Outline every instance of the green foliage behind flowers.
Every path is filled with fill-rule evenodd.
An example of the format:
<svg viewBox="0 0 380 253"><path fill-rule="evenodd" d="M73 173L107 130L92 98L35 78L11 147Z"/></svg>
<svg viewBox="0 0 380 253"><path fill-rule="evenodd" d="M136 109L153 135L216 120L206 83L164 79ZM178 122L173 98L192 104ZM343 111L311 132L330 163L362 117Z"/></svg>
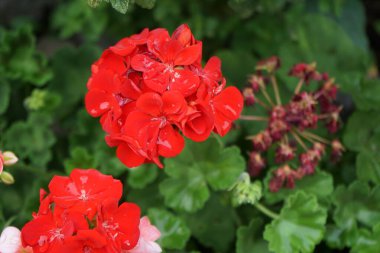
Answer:
<svg viewBox="0 0 380 253"><path fill-rule="evenodd" d="M364 10L372 7L370 1L348 0L333 1L321 0L300 1L197 0L188 1L168 0L89 0L89 7L86 0L59 1L37 21L44 20L50 22L34 22L22 16L15 16L13 22L1 24L0 31L0 150L13 150L21 160L6 170L16 179L13 185L0 184L0 228L10 224L22 227L39 205L39 188L45 188L53 175L66 175L76 167L97 169L106 174L111 174L125 182L128 201L136 202L163 234L159 242L165 252L236 252L240 253L335 252L379 253L380 217L380 126L380 84L374 51L378 51L379 42L368 36L365 29L367 18ZM202 40L206 57L217 54L222 60L222 68L228 83L243 89L247 83L247 78L259 60L274 55L280 56L285 71L298 62L316 62L322 71L329 71L340 87L339 102L344 105L343 126L336 136L341 137L346 150L340 162L333 164L326 159L322 161L314 175L297 181L294 189L282 189L275 193L269 191L269 176L252 179L240 193L254 201L236 201L237 195L233 187L246 168L251 143L244 138L248 135L255 134L261 129L260 123L243 122L237 121L233 130L223 139L212 138L202 143L188 142L182 155L164 160L165 168L161 170L150 164L133 169L126 169L115 156L115 152L104 143L104 134L99 123L85 112L83 102L92 63L98 58L103 49L144 28L163 27L171 30L183 23L188 23L197 39ZM268 151L267 168L274 168L274 154ZM288 74L284 71L280 74L280 82L290 84ZM295 89L285 84L279 89L284 95ZM243 114L256 114L252 108L246 108Z"/></svg>

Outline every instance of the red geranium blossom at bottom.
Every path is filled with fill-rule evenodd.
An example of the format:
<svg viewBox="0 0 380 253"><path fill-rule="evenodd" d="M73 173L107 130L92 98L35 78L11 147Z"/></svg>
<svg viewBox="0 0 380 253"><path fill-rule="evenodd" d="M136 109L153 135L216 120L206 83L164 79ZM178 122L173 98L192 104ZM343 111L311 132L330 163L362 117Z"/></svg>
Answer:
<svg viewBox="0 0 380 253"><path fill-rule="evenodd" d="M21 239L24 247L30 246L35 253L138 253L161 253L161 248L154 242L160 235L159 231L150 223L147 217L140 218L140 208L134 203L123 203L119 206L118 204L122 194L122 186L119 180L116 180L93 169L86 170L74 169L69 177L55 176L49 184L50 193L46 197L46 192L41 189L41 205L38 212L33 214L34 219L26 224L21 231ZM145 251L138 251L143 248L149 249Z"/></svg>

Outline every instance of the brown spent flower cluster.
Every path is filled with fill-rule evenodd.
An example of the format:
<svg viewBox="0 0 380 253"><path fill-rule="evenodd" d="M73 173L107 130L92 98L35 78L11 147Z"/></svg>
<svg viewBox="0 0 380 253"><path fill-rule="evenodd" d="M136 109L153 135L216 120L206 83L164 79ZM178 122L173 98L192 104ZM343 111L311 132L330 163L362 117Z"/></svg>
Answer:
<svg viewBox="0 0 380 253"><path fill-rule="evenodd" d="M333 162L337 162L345 149L338 139L328 140L310 131L324 126L331 135L339 130L341 123L339 117L342 107L335 104L338 88L334 79L329 77L328 73L321 73L317 71L315 63L308 64L304 63L295 64L289 72L289 76L297 78L298 82L295 86L294 93L290 101L282 104L279 88L275 74L281 64L278 57L274 56L270 58L259 62L256 67L256 73L249 77L249 86L243 90L246 106L258 105L264 107L267 112L266 116L241 115L240 120L267 121L267 127L257 135L247 137L253 143L253 150L249 156L249 174L254 177L258 176L266 166L266 161L261 154L270 148L275 147L275 162L280 166L273 173L269 186L271 191L275 192L284 187L293 188L297 180L314 173L317 166L326 152L326 146L330 146L330 158ZM303 88L317 82L314 90ZM274 100L267 90L273 88ZM298 168L293 168L289 163L298 164ZM258 93L262 94L263 99L258 98ZM295 159L299 162L294 163Z"/></svg>

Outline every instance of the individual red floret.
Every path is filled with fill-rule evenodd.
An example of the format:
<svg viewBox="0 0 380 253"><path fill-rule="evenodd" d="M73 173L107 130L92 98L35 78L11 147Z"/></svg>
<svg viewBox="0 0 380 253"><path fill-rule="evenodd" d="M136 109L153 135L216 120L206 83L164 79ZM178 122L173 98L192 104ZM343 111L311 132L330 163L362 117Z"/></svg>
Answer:
<svg viewBox="0 0 380 253"><path fill-rule="evenodd" d="M69 210L72 212L77 212L82 213L88 216L90 220L93 218L100 204L107 199L114 199L117 201L122 197L122 185L120 181L112 178L112 176L103 175L98 171L94 169L85 170L75 169L71 173L69 177L59 176L54 176L49 185L49 189L51 193L51 198L55 205L55 209L64 209Z"/></svg>

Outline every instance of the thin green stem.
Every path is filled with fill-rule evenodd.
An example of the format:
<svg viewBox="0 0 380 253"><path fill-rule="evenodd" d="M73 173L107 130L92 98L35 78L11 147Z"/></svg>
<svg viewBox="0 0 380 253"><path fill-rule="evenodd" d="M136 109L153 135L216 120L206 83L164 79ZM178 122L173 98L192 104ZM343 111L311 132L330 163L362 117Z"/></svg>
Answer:
<svg viewBox="0 0 380 253"><path fill-rule="evenodd" d="M291 133L293 137L302 147L305 151L308 151L308 149L304 142L302 140L297 133L291 130Z"/></svg>
<svg viewBox="0 0 380 253"><path fill-rule="evenodd" d="M239 119L241 120L256 121L268 121L268 118L266 117L257 116L245 115L240 115Z"/></svg>
<svg viewBox="0 0 380 253"><path fill-rule="evenodd" d="M217 140L221 147L224 147L224 144L220 136L214 132L212 132L213 135L216 140Z"/></svg>
<svg viewBox="0 0 380 253"><path fill-rule="evenodd" d="M303 85L304 81L302 78L298 83L296 88L294 92L296 94L298 94L300 91Z"/></svg>
<svg viewBox="0 0 380 253"><path fill-rule="evenodd" d="M273 75L269 78L271 78L271 81L274 91L277 104L277 105L281 105L281 99L278 86L277 81L274 75Z"/></svg>
<svg viewBox="0 0 380 253"><path fill-rule="evenodd" d="M274 106L274 104L267 92L265 87L263 84L261 87L260 85L260 90L263 94L266 99L270 104L272 106Z"/></svg>
<svg viewBox="0 0 380 253"><path fill-rule="evenodd" d="M331 144L329 143L331 142L326 139L322 137L320 137L320 136L307 131L304 131L302 134L305 136L307 136L319 142L321 142L325 144Z"/></svg>
<svg viewBox="0 0 380 253"><path fill-rule="evenodd" d="M270 210L265 206L259 203L254 204L254 206L261 212L267 216L273 219L278 219L280 217L279 214L276 213Z"/></svg>

